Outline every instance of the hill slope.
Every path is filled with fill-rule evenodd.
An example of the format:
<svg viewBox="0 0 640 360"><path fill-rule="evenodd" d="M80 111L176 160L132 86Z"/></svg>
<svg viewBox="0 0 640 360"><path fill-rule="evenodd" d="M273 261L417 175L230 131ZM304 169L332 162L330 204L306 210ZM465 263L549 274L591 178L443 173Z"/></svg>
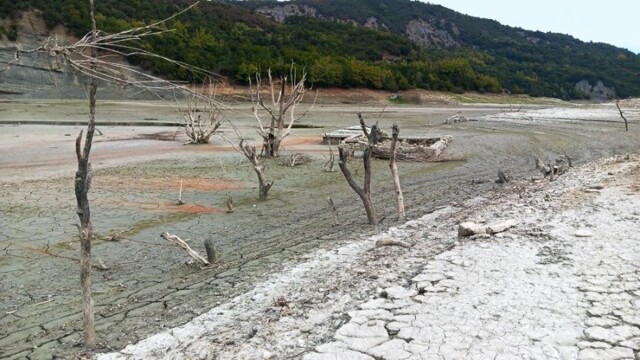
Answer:
<svg viewBox="0 0 640 360"><path fill-rule="evenodd" d="M628 51L604 44L585 43L566 35L535 32L504 26L494 21L466 16L440 6L405 0L297 0L283 3L275 1L208 1L168 24L177 30L160 38L150 39L145 46L164 55L220 73L234 82L244 83L256 71L271 68L277 73L286 73L292 62L306 67L310 79L316 87L362 87L394 91L412 88L453 91L501 92L503 88L515 93L550 96L566 99L592 97L598 98L640 96L640 57ZM62 24L73 34L82 35L89 27L86 0L0 2L0 14L7 14L0 27L0 41L7 47L24 37L16 25L26 10L38 11L51 29ZM188 0L140 0L133 2L102 0L97 3L99 28L111 32L121 30L135 24L164 18L189 5ZM198 81L191 76L160 62L137 59L138 64L149 70L169 77Z"/></svg>

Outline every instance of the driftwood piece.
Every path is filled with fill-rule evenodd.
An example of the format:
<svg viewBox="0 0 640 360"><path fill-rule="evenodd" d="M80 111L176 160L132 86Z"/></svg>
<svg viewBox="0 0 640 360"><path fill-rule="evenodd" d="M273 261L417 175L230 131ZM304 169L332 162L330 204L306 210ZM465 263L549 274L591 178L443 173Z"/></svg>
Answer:
<svg viewBox="0 0 640 360"><path fill-rule="evenodd" d="M204 244L207 255L207 259L210 264L213 264L218 262L218 253L213 242L213 239L210 237L205 240Z"/></svg>
<svg viewBox="0 0 640 360"><path fill-rule="evenodd" d="M205 266L209 266L210 262L206 259L190 248L188 244L183 240L177 236L164 231L161 235L161 237L170 242L174 243L182 248L186 251L188 255Z"/></svg>
<svg viewBox="0 0 640 360"><path fill-rule="evenodd" d="M376 241L375 247L392 246L397 246L405 248L410 248L413 246L412 245L406 242L398 240L392 239L383 239Z"/></svg>
<svg viewBox="0 0 640 360"><path fill-rule="evenodd" d="M292 153L286 153L280 157L280 164L289 167L293 167L306 164L312 161L312 159L310 155L303 153L299 153L296 152Z"/></svg>
<svg viewBox="0 0 640 360"><path fill-rule="evenodd" d="M437 158L453 139L450 135L445 135L447 136L443 136L440 140L433 144L430 148L434 150L434 152L433 157Z"/></svg>
<svg viewBox="0 0 640 360"><path fill-rule="evenodd" d="M466 237L476 235L481 235L486 234L490 235L498 233L503 232L517 225L517 222L514 220L506 220L497 222L487 225L478 224L473 222L464 222L458 225L458 237Z"/></svg>

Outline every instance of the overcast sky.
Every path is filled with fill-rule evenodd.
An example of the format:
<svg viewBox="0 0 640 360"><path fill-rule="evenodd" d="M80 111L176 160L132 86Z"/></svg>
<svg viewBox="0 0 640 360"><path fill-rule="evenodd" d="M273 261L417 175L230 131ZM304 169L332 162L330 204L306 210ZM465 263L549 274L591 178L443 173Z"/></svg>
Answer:
<svg viewBox="0 0 640 360"><path fill-rule="evenodd" d="M620 47L626 48L636 53L640 52L640 4L639 0L485 0L420 0L441 5L461 13L473 16L493 19L503 24L518 27L529 30L551 31L570 35L584 41L604 42Z"/></svg>

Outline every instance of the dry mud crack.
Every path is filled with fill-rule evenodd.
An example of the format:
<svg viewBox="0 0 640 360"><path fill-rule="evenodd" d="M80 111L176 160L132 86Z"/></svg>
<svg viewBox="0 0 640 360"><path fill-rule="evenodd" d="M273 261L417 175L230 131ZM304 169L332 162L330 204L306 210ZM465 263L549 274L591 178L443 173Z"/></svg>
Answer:
<svg viewBox="0 0 640 360"><path fill-rule="evenodd" d="M519 113L491 118L483 115L505 111L495 108L387 108L380 121L386 127L397 121L408 134L454 135L449 151L468 154L467 162L400 165L409 219L418 219L429 213L425 227L415 220L377 236L391 236L422 245L410 250L395 248L370 249L374 234L393 226L392 187L386 162L375 162L376 208L385 219L379 229L369 229L358 201L339 174L321 171L328 149L306 139L321 139L321 129L297 129L287 150L311 152L315 161L296 170L269 164L276 181L272 201L256 204L255 175L223 141L200 148L183 147L181 138L172 142L151 140L108 141L135 137L136 129L104 126L104 139L95 145L95 186L91 192L97 237L93 252L110 270L95 272L94 283L100 351L118 350L160 331L182 325L220 304L212 318L223 323L212 339L206 332L191 337L203 340L192 345L186 339L175 340L175 356L192 358L196 352L179 350L192 347L205 357L218 354L220 358L253 358L268 350L275 356L311 356L318 345L332 342L340 328L352 321L348 313L369 300L400 293L397 285L411 292L413 278L421 274L426 261L459 248L458 239L449 235L450 225L467 219L467 208L482 208L486 203L465 202L498 186L492 183L498 169L511 169L520 180L534 174L531 153L543 153L550 157L567 152L579 163L637 148L640 137L634 125L626 134L616 122L572 121L570 110L561 122L553 112L535 114L552 118L538 123ZM82 354L80 299L77 271L77 218L73 211L73 136L80 127L23 126L2 126L0 152L0 358L48 359ZM562 267L571 261L574 248L542 222L523 231L541 235L535 238L536 264ZM203 252L202 241L210 235L221 249L222 266L204 271L197 266L185 264L185 254L158 237L166 229L191 240L192 246ZM350 123L359 107L321 107L309 122L333 129ZM443 126L442 120L460 111L479 121ZM189 187L183 195L188 207L171 206L182 178ZM340 210L341 226L334 226L333 216L325 204L331 194ZM234 215L219 212L230 194L237 204ZM84 114L84 105L62 103L69 113ZM437 294L447 282L460 280L447 278L431 284ZM256 124L238 118L238 122L248 134ZM282 335L283 342L262 340L270 333ZM266 287L276 276L284 277L277 287ZM21 110L5 104L9 115L22 114ZM38 107L47 118L55 106ZM396 345L400 339L388 328L389 337ZM595 109L599 112L619 116L613 109ZM148 117L148 106L133 115ZM368 116L380 116L380 109L369 109ZM144 128L148 131L167 132L167 128ZM108 241L117 234L124 239L119 242ZM291 327L278 333L281 324ZM417 288L419 297L428 292ZM593 334L602 338L602 329ZM573 203L570 196L563 206Z"/></svg>
<svg viewBox="0 0 640 360"><path fill-rule="evenodd" d="M335 250L318 252L306 262L288 269L271 278L252 291L216 308L185 325L151 337L116 353L99 355L98 359L166 358L264 359L269 358L338 359L480 359L524 358L547 359L636 359L640 349L640 241L636 235L640 216L637 184L640 180L640 160L634 157L631 161L602 160L574 169L554 183L517 184L452 207L447 207L377 235L365 238ZM493 237L457 239L455 225L462 220L516 219L518 227ZM412 249L374 247L375 240L390 238L416 243ZM586 190L595 183L604 188L596 193ZM522 185L525 190L514 193Z"/></svg>

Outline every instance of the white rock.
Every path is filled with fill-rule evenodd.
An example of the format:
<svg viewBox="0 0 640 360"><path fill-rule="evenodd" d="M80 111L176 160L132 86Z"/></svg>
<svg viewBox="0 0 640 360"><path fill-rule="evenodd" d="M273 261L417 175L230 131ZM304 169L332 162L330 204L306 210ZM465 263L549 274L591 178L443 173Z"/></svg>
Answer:
<svg viewBox="0 0 640 360"><path fill-rule="evenodd" d="M465 222L458 225L458 236L460 237L464 237L481 234L486 234L486 227L472 222Z"/></svg>
<svg viewBox="0 0 640 360"><path fill-rule="evenodd" d="M401 360L406 359L414 355L404 349L407 345L406 341L399 339L394 339L380 345L370 349L366 352L372 355L376 358L381 358L387 360Z"/></svg>
<svg viewBox="0 0 640 360"><path fill-rule="evenodd" d="M584 349L580 351L578 355L578 359L583 360L605 360L609 359L613 360L624 359L634 359L634 354L633 350L629 348L619 347L615 347L608 349Z"/></svg>
<svg viewBox="0 0 640 360"><path fill-rule="evenodd" d="M412 288L410 289L406 289L400 286L395 286L384 289L387 295L389 299L404 299L412 297L417 295L418 291L417 290Z"/></svg>
<svg viewBox="0 0 640 360"><path fill-rule="evenodd" d="M583 238L592 237L593 235L591 232L585 229L579 229L581 230L577 230L574 234L574 236Z"/></svg>
<svg viewBox="0 0 640 360"><path fill-rule="evenodd" d="M418 275L411 280L414 282L434 282L442 280L446 278L445 274L439 273L423 273Z"/></svg>
<svg viewBox="0 0 640 360"><path fill-rule="evenodd" d="M494 223L491 224L486 227L486 232L489 234L494 234L503 232L517 225L517 222L514 220L505 220L507 221L502 221Z"/></svg>
<svg viewBox="0 0 640 360"><path fill-rule="evenodd" d="M372 321L365 324L357 324L350 322L343 326L337 331L336 336L369 338L372 337L388 337L387 331L384 327L384 322L380 321Z"/></svg>

